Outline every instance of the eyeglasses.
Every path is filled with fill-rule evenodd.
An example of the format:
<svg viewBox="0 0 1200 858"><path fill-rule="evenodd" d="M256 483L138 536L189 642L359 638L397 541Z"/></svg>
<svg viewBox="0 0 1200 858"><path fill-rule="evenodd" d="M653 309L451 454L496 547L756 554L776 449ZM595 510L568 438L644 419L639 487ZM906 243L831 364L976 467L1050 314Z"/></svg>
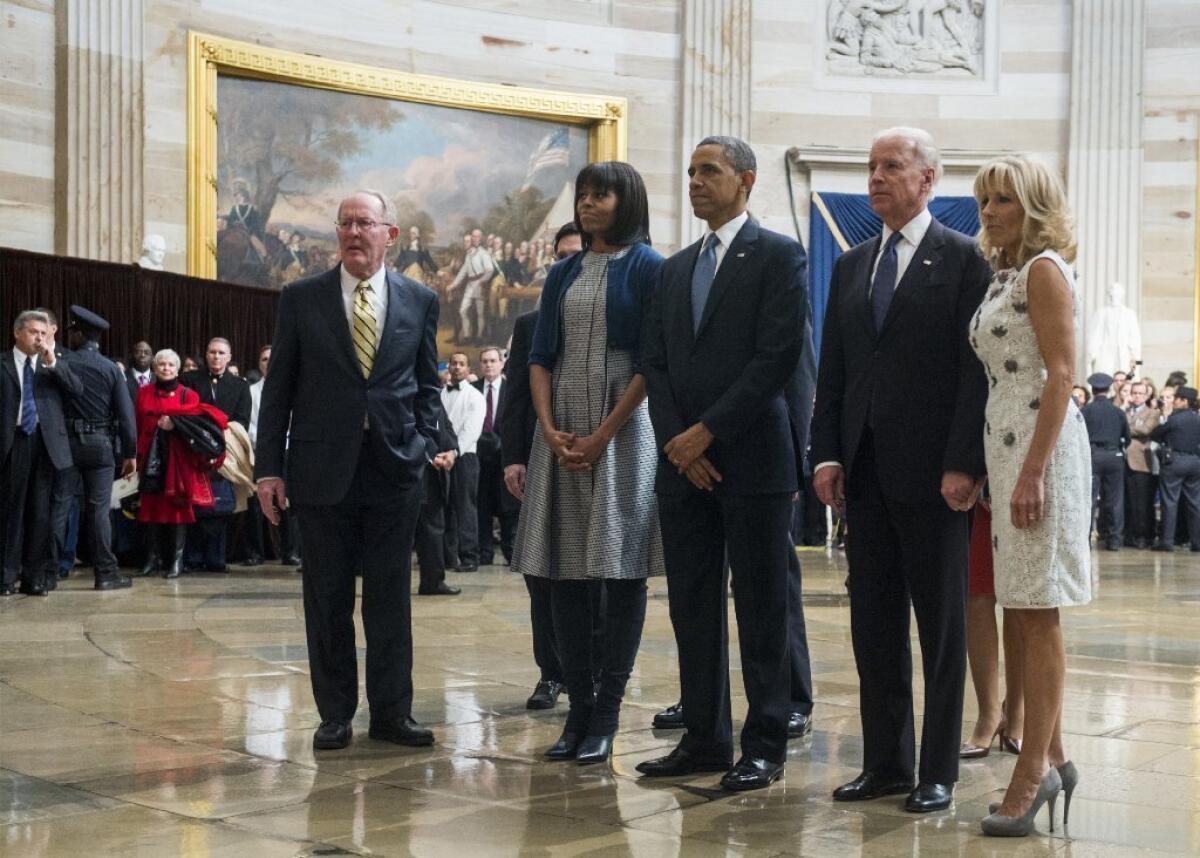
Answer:
<svg viewBox="0 0 1200 858"><path fill-rule="evenodd" d="M344 219L335 221L335 225L338 230L345 232L351 232L356 226L359 231L364 233L374 230L374 228L381 225L390 226L394 224L386 223L381 224L378 222L367 219Z"/></svg>

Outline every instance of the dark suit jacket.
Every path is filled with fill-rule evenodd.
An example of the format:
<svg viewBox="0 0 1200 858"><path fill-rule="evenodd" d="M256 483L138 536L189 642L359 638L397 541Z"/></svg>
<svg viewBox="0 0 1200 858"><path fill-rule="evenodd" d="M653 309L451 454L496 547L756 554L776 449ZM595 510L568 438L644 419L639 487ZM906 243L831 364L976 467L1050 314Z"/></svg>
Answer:
<svg viewBox="0 0 1200 858"><path fill-rule="evenodd" d="M129 392L131 402L136 403L138 394L140 388L136 376L132 367L127 367L124 372L127 388ZM151 370L151 384L154 380L153 370Z"/></svg>
<svg viewBox="0 0 1200 858"><path fill-rule="evenodd" d="M221 410L230 420L238 422L245 428L249 427L252 405L252 399L248 383L243 379L228 372L223 373L215 387L210 383L211 375L207 369L184 372L180 377L180 383L198 392L202 403L213 405Z"/></svg>
<svg viewBox="0 0 1200 858"><path fill-rule="evenodd" d="M502 443L502 462L504 467L514 464L526 465L530 456L537 418L531 399L529 376L529 356L539 311L535 310L520 316L515 320L509 355L505 365L505 383L502 389L503 412L504 418L499 425Z"/></svg>
<svg viewBox="0 0 1200 858"><path fill-rule="evenodd" d="M885 495L916 502L939 502L942 473L953 470L980 477L984 474L983 428L988 382L968 342L968 325L986 290L991 272L972 239L933 221L899 283L880 332L875 331L869 293L871 272L881 237L865 241L842 255L835 264L824 326L813 430L813 465L828 461L841 462L849 478L864 430L872 427L879 481Z"/></svg>
<svg viewBox="0 0 1200 858"><path fill-rule="evenodd" d="M706 454L723 478L716 491L736 495L790 493L797 490L796 440L784 390L797 368L803 349L802 336L807 298L805 253L797 241L762 228L752 219L747 221L730 245L717 272L702 315L698 334L694 334L690 281L701 243L697 242L665 261L659 286L650 297L643 330L640 366L647 383L650 414L660 452L655 490L661 493L684 493L692 485L660 454L667 441L699 421L716 437Z"/></svg>
<svg viewBox="0 0 1200 858"><path fill-rule="evenodd" d="M798 477L798 481L803 484L805 477L811 475L811 462L808 456L808 449L816 388L817 367L814 347L811 308L806 301L804 308L804 323L802 335L803 348L798 366L785 388L785 397L792 430Z"/></svg>
<svg viewBox="0 0 1200 858"><path fill-rule="evenodd" d="M363 443L364 419L369 420L368 443L386 475L399 486L419 481L426 463L440 450L440 407L436 338L438 305L436 293L408 278L388 271L388 304L386 316L370 378L364 379L354 352L341 291L339 268L287 285L280 296L270 371L264 384L258 424L256 478L284 475L285 438L291 433L287 453L288 497L300 504L329 505L340 502L349 490Z"/></svg>
<svg viewBox="0 0 1200 858"><path fill-rule="evenodd" d="M503 402L508 384L506 377L502 382L499 394L493 403L493 424L491 433L483 432L477 444L477 454L481 462L491 465L499 465L502 460L502 441L500 430L504 406ZM485 380L481 378L471 383L486 399Z"/></svg>
<svg viewBox="0 0 1200 858"><path fill-rule="evenodd" d="M58 358L53 369L39 364L34 375L34 394L42 438L54 468L61 471L73 465L62 402L62 396L78 396L83 389L79 379L72 371L67 360ZM17 365L10 345L0 356L0 425L0 467L6 461L17 431L16 422L21 400Z"/></svg>

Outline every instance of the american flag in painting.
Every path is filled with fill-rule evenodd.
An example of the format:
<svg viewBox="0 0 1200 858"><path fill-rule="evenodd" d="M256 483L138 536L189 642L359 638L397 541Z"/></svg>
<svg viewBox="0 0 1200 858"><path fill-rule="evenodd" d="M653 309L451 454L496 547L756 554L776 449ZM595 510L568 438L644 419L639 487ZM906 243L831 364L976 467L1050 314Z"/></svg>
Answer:
<svg viewBox="0 0 1200 858"><path fill-rule="evenodd" d="M570 157L569 144L569 135L567 127L560 127L544 137L530 157L528 170L523 190L531 187L534 176L539 172L550 167L568 167Z"/></svg>

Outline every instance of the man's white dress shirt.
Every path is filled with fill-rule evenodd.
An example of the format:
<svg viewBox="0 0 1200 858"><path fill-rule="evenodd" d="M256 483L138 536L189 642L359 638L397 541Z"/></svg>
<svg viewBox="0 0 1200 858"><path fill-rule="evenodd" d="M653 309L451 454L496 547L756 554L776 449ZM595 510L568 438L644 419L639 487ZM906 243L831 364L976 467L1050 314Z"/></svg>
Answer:
<svg viewBox="0 0 1200 858"><path fill-rule="evenodd" d="M486 406L484 396L467 381L463 380L456 387L452 385L444 388L441 392L441 399L448 418L458 440L458 451L460 455L475 454L482 430Z"/></svg>

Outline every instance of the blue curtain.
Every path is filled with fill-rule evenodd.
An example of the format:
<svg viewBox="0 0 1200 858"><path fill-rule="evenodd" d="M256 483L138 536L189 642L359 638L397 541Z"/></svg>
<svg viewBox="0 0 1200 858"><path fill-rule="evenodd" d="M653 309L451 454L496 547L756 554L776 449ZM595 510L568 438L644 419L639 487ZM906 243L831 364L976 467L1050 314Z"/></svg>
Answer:
<svg viewBox="0 0 1200 858"><path fill-rule="evenodd" d="M819 206L818 196L849 248L879 234L882 229L881 219L871 210L868 195L818 192L813 194L810 219L809 261L810 295L814 324L814 345L820 355L821 338L833 266L843 251ZM978 208L974 197L937 197L929 205L932 216L947 227L973 237L979 232Z"/></svg>

